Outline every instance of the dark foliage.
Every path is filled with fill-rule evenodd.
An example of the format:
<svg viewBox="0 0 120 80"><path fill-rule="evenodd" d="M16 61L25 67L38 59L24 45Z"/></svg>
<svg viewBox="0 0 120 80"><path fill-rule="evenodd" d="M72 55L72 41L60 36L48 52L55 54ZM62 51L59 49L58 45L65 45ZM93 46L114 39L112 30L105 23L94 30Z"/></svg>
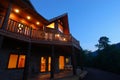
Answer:
<svg viewBox="0 0 120 80"><path fill-rule="evenodd" d="M94 67L100 68L105 70L113 72L118 73L120 74L120 48L116 47L116 45L112 45L100 51L99 52L98 57L97 55L95 61L93 61L94 65Z"/></svg>
<svg viewBox="0 0 120 80"><path fill-rule="evenodd" d="M83 64L82 62L83 66L92 67L98 68L101 69L112 72L120 74L120 48L118 44L113 44L115 45L111 45L107 47L102 50L98 50L96 51L97 55L98 56L94 56L90 51L87 55L86 52L87 51L83 51L81 54L82 59L81 57Z"/></svg>

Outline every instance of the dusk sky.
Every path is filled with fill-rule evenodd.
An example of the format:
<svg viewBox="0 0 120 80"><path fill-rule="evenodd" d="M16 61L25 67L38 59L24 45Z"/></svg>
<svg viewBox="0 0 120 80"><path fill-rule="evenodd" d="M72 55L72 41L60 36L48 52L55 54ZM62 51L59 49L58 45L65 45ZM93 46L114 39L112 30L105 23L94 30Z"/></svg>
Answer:
<svg viewBox="0 0 120 80"><path fill-rule="evenodd" d="M50 19L54 17L58 16L65 13L68 13L68 17L70 30L71 34L78 40L80 41L80 44L83 49L85 49L93 51L97 49L94 45L98 43L98 39L102 36L106 36L110 39L111 43L110 44L116 43L120 42L120 0L31 0L31 2L34 6L38 13L39 13L44 17L49 20Z"/></svg>

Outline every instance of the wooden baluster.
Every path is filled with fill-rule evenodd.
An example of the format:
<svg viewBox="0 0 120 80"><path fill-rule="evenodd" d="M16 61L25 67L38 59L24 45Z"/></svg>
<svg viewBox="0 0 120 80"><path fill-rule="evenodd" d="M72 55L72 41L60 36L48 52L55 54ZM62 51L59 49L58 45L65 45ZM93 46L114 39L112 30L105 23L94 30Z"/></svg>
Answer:
<svg viewBox="0 0 120 80"><path fill-rule="evenodd" d="M0 16L0 27L1 29L4 17L2 16Z"/></svg>
<svg viewBox="0 0 120 80"><path fill-rule="evenodd" d="M11 20L10 19L10 24L8 29L10 30L8 31L12 31L12 27L14 22Z"/></svg>
<svg viewBox="0 0 120 80"><path fill-rule="evenodd" d="M17 32L19 23L17 21L14 28L14 32L18 33Z"/></svg>
<svg viewBox="0 0 120 80"><path fill-rule="evenodd" d="M26 25L23 25L23 35L27 36L26 32L25 31Z"/></svg>

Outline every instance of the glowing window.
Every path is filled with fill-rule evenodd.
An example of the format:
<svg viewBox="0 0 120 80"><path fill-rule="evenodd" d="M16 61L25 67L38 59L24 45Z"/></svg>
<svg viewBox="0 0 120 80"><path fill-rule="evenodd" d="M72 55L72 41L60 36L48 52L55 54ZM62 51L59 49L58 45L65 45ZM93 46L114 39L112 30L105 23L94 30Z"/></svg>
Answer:
<svg viewBox="0 0 120 80"><path fill-rule="evenodd" d="M59 23L58 25L58 30L63 33L63 25L62 27Z"/></svg>
<svg viewBox="0 0 120 80"><path fill-rule="evenodd" d="M17 63L18 55L12 54L11 53L9 61L8 68L16 68Z"/></svg>
<svg viewBox="0 0 120 80"><path fill-rule="evenodd" d="M46 59L43 57L41 57L41 72L45 72L46 70Z"/></svg>
<svg viewBox="0 0 120 80"><path fill-rule="evenodd" d="M52 23L47 26L45 27L52 28L56 28L54 27L55 25L56 24Z"/></svg>
<svg viewBox="0 0 120 80"><path fill-rule="evenodd" d="M25 64L25 55L20 55L19 57L18 68L23 68Z"/></svg>
<svg viewBox="0 0 120 80"><path fill-rule="evenodd" d="M64 63L65 65L64 60L64 56L59 56L59 69L64 69Z"/></svg>
<svg viewBox="0 0 120 80"><path fill-rule="evenodd" d="M25 62L25 55L23 55L11 54L9 60L8 66L9 70L11 68L24 68Z"/></svg>
<svg viewBox="0 0 120 80"><path fill-rule="evenodd" d="M48 60L48 71L52 70L51 69L51 57L49 57Z"/></svg>
<svg viewBox="0 0 120 80"><path fill-rule="evenodd" d="M69 61L69 58L66 58L66 62L68 65Z"/></svg>

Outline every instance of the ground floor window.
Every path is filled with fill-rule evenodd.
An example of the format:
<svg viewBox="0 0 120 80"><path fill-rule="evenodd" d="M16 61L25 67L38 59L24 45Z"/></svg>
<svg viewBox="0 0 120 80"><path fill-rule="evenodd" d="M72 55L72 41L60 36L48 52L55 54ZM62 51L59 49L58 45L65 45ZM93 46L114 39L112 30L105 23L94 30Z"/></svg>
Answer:
<svg viewBox="0 0 120 80"><path fill-rule="evenodd" d="M51 57L49 57L48 60L48 71L51 71Z"/></svg>
<svg viewBox="0 0 120 80"><path fill-rule="evenodd" d="M65 56L59 56L59 69L64 69L65 64L64 57Z"/></svg>
<svg viewBox="0 0 120 80"><path fill-rule="evenodd" d="M10 69L11 68L24 68L25 64L25 57L27 56L23 55L13 54L11 54L9 58L8 68Z"/></svg>

